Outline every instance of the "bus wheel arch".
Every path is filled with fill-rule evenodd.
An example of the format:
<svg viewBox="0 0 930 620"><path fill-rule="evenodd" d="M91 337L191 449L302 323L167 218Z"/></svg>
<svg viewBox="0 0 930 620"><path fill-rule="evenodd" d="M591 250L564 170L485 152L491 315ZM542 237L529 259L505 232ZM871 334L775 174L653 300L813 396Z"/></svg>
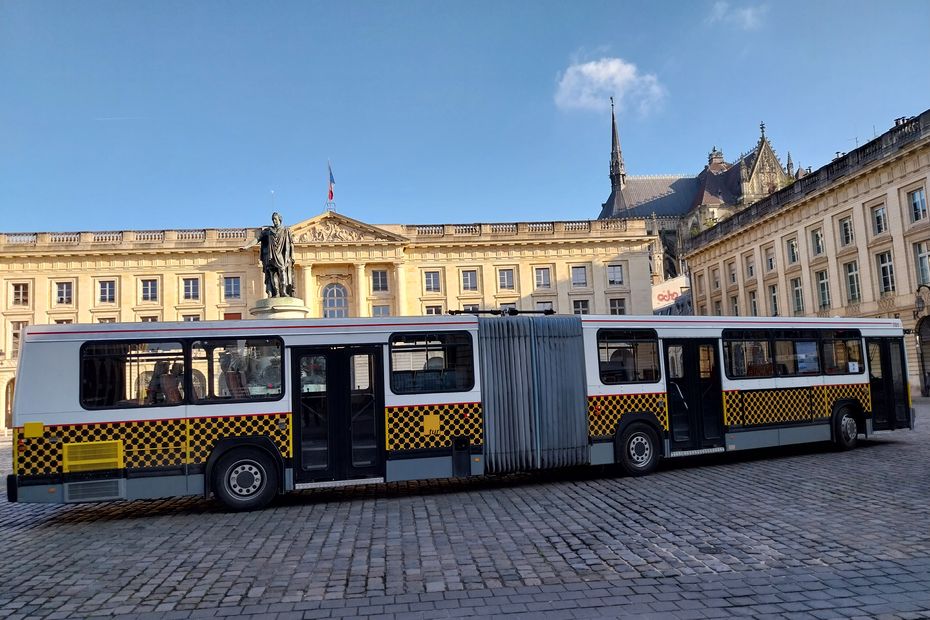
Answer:
<svg viewBox="0 0 930 620"><path fill-rule="evenodd" d="M614 437L615 460L628 475L637 476L645 475L654 471L663 455L662 428L654 414L650 413L625 414L616 430Z"/></svg>
<svg viewBox="0 0 930 620"><path fill-rule="evenodd" d="M858 434L865 432L865 417L860 405L857 401L844 400L834 403L831 419L831 434L835 445L843 450L849 450L856 447L858 440Z"/></svg>
<svg viewBox="0 0 930 620"><path fill-rule="evenodd" d="M284 464L278 449L267 436L226 438L215 445L206 464L204 479L204 495L208 499L211 492L225 505L235 510L249 510L266 505L282 488ZM235 469L247 479L254 474L255 482L260 488L235 489L231 487L229 477Z"/></svg>

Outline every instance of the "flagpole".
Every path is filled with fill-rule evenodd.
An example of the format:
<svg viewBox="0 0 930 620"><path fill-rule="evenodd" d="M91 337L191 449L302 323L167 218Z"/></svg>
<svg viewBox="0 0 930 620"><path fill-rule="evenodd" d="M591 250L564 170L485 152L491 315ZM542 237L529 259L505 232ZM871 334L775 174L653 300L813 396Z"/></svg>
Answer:
<svg viewBox="0 0 930 620"><path fill-rule="evenodd" d="M327 202L325 203L326 211L335 211L335 207L336 207L334 199L335 195L334 190L335 183L331 163L328 159L327 163L328 169L328 183Z"/></svg>

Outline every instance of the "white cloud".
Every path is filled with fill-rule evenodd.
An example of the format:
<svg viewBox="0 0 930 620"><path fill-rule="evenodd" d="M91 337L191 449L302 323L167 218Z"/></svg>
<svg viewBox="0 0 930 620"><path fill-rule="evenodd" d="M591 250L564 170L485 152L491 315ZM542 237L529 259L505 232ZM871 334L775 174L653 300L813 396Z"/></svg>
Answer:
<svg viewBox="0 0 930 620"><path fill-rule="evenodd" d="M560 75L554 99L557 106L564 109L604 110L609 106L609 98L613 96L618 106L622 109L627 106L635 107L643 114L661 101L665 96L666 90L655 75L640 72L636 65L619 58L603 58L594 61L572 64Z"/></svg>
<svg viewBox="0 0 930 620"><path fill-rule="evenodd" d="M711 6L711 10L705 21L710 24L720 23L737 27L744 30L755 30L762 26L769 7L763 4L752 6L733 7L727 0L718 0Z"/></svg>

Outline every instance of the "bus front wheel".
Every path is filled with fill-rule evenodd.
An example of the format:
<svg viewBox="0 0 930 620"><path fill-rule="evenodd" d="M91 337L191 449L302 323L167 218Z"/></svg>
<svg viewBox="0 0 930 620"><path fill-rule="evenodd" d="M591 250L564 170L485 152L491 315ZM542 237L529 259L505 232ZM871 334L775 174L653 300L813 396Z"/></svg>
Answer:
<svg viewBox="0 0 930 620"><path fill-rule="evenodd" d="M265 506L276 496L278 485L278 474L274 462L264 451L254 448L239 448L222 455L216 465L213 486L216 496L227 508L237 511L254 510Z"/></svg>
<svg viewBox="0 0 930 620"><path fill-rule="evenodd" d="M618 451L619 461L622 468L628 475L639 476L650 473L657 468L659 457L659 443L657 435L650 426L640 423L634 423L625 429L619 439Z"/></svg>
<svg viewBox="0 0 930 620"><path fill-rule="evenodd" d="M858 424L853 413L848 407L844 407L834 415L834 441L839 448L843 450L849 450L856 447L858 440Z"/></svg>

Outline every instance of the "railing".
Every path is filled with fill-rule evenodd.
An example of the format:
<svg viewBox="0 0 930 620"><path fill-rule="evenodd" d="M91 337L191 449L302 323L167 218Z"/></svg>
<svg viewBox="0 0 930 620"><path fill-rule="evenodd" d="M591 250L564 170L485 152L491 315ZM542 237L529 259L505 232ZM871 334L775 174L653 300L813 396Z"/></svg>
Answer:
<svg viewBox="0 0 930 620"><path fill-rule="evenodd" d="M217 239L221 240L238 239L245 239L247 235L247 230L240 228L222 228L217 230Z"/></svg>
<svg viewBox="0 0 930 620"><path fill-rule="evenodd" d="M79 244L81 239L81 233L49 233L49 243L61 245L72 245Z"/></svg>
<svg viewBox="0 0 930 620"><path fill-rule="evenodd" d="M602 230L608 230L627 231L627 221L620 219L605 219L603 220L598 220L599 228Z"/></svg>
<svg viewBox="0 0 930 620"><path fill-rule="evenodd" d="M177 231L177 239L180 241L203 241L206 237L206 231L202 229L186 229Z"/></svg>
<svg viewBox="0 0 930 620"><path fill-rule="evenodd" d="M414 231L417 236L443 236L445 232L443 225L415 225L413 227Z"/></svg>
<svg viewBox="0 0 930 620"><path fill-rule="evenodd" d="M104 231L102 232L93 232L92 243L122 243L123 235L122 231Z"/></svg>
<svg viewBox="0 0 930 620"><path fill-rule="evenodd" d="M527 224L527 232L532 233L541 233L550 234L554 232L554 227L553 223L549 222L531 222Z"/></svg>
<svg viewBox="0 0 930 620"><path fill-rule="evenodd" d="M35 245L39 236L35 233L8 233L6 236L6 243L13 245Z"/></svg>
<svg viewBox="0 0 930 620"><path fill-rule="evenodd" d="M515 234L518 232L518 228L517 224L513 223L494 223L489 225L489 227L491 234Z"/></svg>
<svg viewBox="0 0 930 620"><path fill-rule="evenodd" d="M590 232L591 227L589 221L572 221L564 223L564 231L569 232Z"/></svg>
<svg viewBox="0 0 930 620"><path fill-rule="evenodd" d="M466 235L473 236L481 234L481 224L466 224L464 225L454 225L453 234L458 235Z"/></svg>
<svg viewBox="0 0 930 620"><path fill-rule="evenodd" d="M163 242L165 237L164 231L134 231L134 240L138 242Z"/></svg>

